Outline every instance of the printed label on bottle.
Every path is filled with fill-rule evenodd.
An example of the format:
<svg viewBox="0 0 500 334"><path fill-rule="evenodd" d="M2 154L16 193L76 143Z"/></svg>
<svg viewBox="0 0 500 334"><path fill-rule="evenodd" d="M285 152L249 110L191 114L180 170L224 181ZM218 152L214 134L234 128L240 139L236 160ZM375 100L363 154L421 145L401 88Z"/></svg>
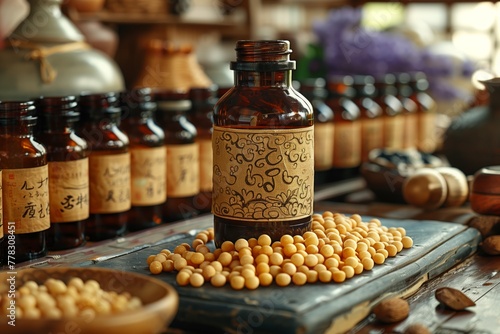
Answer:
<svg viewBox="0 0 500 334"><path fill-rule="evenodd" d="M90 214L111 213L123 212L129 210L131 206L130 181L130 154L127 153L112 155L96 155L92 154L89 158L89 177L90 185L89 189L90 199Z"/></svg>
<svg viewBox="0 0 500 334"><path fill-rule="evenodd" d="M200 187L199 164L199 148L198 143L191 143L193 144L173 145L167 145L167 198L172 197L176 198L194 196L199 193Z"/></svg>
<svg viewBox="0 0 500 334"><path fill-rule="evenodd" d="M49 162L49 184L50 206L50 217L51 223L58 223L71 222L83 220L89 217L89 188L88 157L80 160L60 162Z"/></svg>
<svg viewBox="0 0 500 334"><path fill-rule="evenodd" d="M334 155L333 166L339 168L350 168L358 166L361 161L361 133L360 124L357 120L356 122L344 122L335 124L334 143Z"/></svg>
<svg viewBox="0 0 500 334"><path fill-rule="evenodd" d="M3 209L2 194L3 190L2 189L2 170L0 170L0 237L1 239L4 235L3 230Z"/></svg>
<svg viewBox="0 0 500 334"><path fill-rule="evenodd" d="M213 162L212 143L211 139L200 139L198 142L200 151L199 155L200 159L200 191L205 192L211 192L213 187L212 184L213 166Z"/></svg>
<svg viewBox="0 0 500 334"><path fill-rule="evenodd" d="M403 148L415 148L417 145L417 131L418 123L417 114L415 113L404 114L404 125L403 144Z"/></svg>
<svg viewBox="0 0 500 334"><path fill-rule="evenodd" d="M316 123L314 127L314 158L315 162L314 166L317 171L327 170L332 168L334 149L334 124L330 122L331 123Z"/></svg>
<svg viewBox="0 0 500 334"><path fill-rule="evenodd" d="M403 138L404 122L403 116L399 115L394 116L385 116L383 120L384 124L384 147L387 148L398 149L402 149L403 145Z"/></svg>
<svg viewBox="0 0 500 334"><path fill-rule="evenodd" d="M435 151L437 146L436 121L436 113L422 113L418 115L418 149L424 152L431 153Z"/></svg>
<svg viewBox="0 0 500 334"><path fill-rule="evenodd" d="M314 126L295 129L277 129L273 130L237 129L214 126L213 141L214 173L213 182L214 192L212 211L215 215L225 218L257 222L281 221L301 219L311 215L313 211L314 157Z"/></svg>
<svg viewBox="0 0 500 334"><path fill-rule="evenodd" d="M383 122L382 118L377 118L375 119L365 119L361 120L361 128L362 142L361 146L362 154L362 160L367 162L369 154L373 149L382 148L383 146Z"/></svg>
<svg viewBox="0 0 500 334"><path fill-rule="evenodd" d="M15 222L15 234L20 234L37 232L45 230L50 227L50 219L48 173L48 165L39 167L19 169L4 169L2 172L3 200L6 205L3 206L4 210L4 221L9 222Z"/></svg>
<svg viewBox="0 0 500 334"><path fill-rule="evenodd" d="M133 206L148 206L160 204L165 202L167 196L166 191L166 156L167 154L165 146L151 148L135 148L130 150L131 156L131 190L132 196L131 200Z"/></svg>

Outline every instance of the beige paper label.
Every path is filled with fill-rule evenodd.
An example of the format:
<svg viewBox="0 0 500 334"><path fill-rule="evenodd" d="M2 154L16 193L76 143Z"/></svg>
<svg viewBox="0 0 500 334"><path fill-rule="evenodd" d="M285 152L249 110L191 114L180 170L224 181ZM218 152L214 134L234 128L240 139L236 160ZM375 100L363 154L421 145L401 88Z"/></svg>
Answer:
<svg viewBox="0 0 500 334"><path fill-rule="evenodd" d="M316 123L314 126L314 158L315 162L314 166L315 170L319 171L326 170L332 168L334 149L334 124L330 122L328 123Z"/></svg>
<svg viewBox="0 0 500 334"><path fill-rule="evenodd" d="M361 147L362 153L361 153L363 162L368 160L369 152L375 149L383 147L383 122L382 118L377 118L375 119L365 119L361 120L361 137L362 142Z"/></svg>
<svg viewBox="0 0 500 334"><path fill-rule="evenodd" d="M199 193L200 187L199 162L199 148L198 143L191 143L193 144L175 145L167 145L167 194L168 194L167 198L171 197L174 198L194 196Z"/></svg>
<svg viewBox="0 0 500 334"><path fill-rule="evenodd" d="M383 120L384 124L384 148L400 149L404 148L403 147L404 125L404 119L402 115L397 115L395 116L384 116Z"/></svg>
<svg viewBox="0 0 500 334"><path fill-rule="evenodd" d="M3 211L2 194L2 172L0 169L0 238L2 238L4 234L3 231Z"/></svg>
<svg viewBox="0 0 500 334"><path fill-rule="evenodd" d="M404 123L403 144L404 148L415 148L417 145L417 132L418 122L417 113L408 113L403 116L404 118Z"/></svg>
<svg viewBox="0 0 500 334"><path fill-rule="evenodd" d="M211 139L202 139L198 141L200 151L199 155L200 159L200 191L207 192L211 192L213 187L212 184L213 158L212 147L212 143Z"/></svg>
<svg viewBox="0 0 500 334"><path fill-rule="evenodd" d="M20 169L4 169L2 173L4 220L6 222L15 222L15 234L31 233L45 230L50 227L49 189L48 180L48 165L39 167Z"/></svg>
<svg viewBox="0 0 500 334"><path fill-rule="evenodd" d="M90 186L89 190L90 198L90 214L125 212L131 208L130 179L130 154L126 153L113 155L97 155L91 154L89 161L89 174Z"/></svg>
<svg viewBox="0 0 500 334"><path fill-rule="evenodd" d="M424 152L431 153L435 151L438 145L437 141L436 124L436 114L431 112L427 112L419 114L418 119L419 123L418 124L418 149Z"/></svg>
<svg viewBox="0 0 500 334"><path fill-rule="evenodd" d="M359 120L354 122L344 122L335 124L334 143L334 155L333 166L340 168L349 168L358 166L361 161L361 130Z"/></svg>
<svg viewBox="0 0 500 334"><path fill-rule="evenodd" d="M58 223L71 222L83 220L89 217L89 186L88 157L80 160L61 162L49 162L49 184L50 206L50 215L51 223Z"/></svg>
<svg viewBox="0 0 500 334"><path fill-rule="evenodd" d="M304 218L312 214L313 210L314 158L314 127L294 129L278 129L272 130L240 129L226 128L215 126L213 136L214 176L213 179L214 193L212 210L215 215L225 218L255 222L284 221Z"/></svg>
<svg viewBox="0 0 500 334"><path fill-rule="evenodd" d="M160 204L166 201L166 176L167 172L166 167L166 156L167 154L165 146L151 148L135 148L130 150L131 156L131 192L132 196L131 201L132 205L137 206L148 206Z"/></svg>

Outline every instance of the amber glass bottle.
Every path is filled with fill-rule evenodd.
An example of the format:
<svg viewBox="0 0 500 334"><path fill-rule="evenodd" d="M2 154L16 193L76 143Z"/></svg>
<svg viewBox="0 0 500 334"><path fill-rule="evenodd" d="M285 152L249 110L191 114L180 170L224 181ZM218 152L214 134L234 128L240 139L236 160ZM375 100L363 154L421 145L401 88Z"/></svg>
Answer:
<svg viewBox="0 0 500 334"><path fill-rule="evenodd" d="M189 94L190 99L192 103L192 107L189 113L189 120L195 125L197 132L197 141L199 146L200 186L200 192L195 196L193 206L201 212L210 212L212 203L212 171L213 165L212 142L213 116L213 108L217 100L216 95L217 91L216 86L204 88L191 88Z"/></svg>
<svg viewBox="0 0 500 334"><path fill-rule="evenodd" d="M89 239L97 241L120 236L126 232L127 220L127 211L131 208L130 179L130 157L128 136L119 129L121 111L118 105L118 93L113 93L81 95L79 103L81 118L77 133L87 140L90 152L89 157L89 195L90 215L86 222L86 232Z"/></svg>
<svg viewBox="0 0 500 334"><path fill-rule="evenodd" d="M127 228L131 231L139 230L162 224L162 207L166 200L166 152L164 131L154 122L153 115L156 109L156 104L153 100L151 90L147 88L139 88L121 94L121 100L122 118L121 127L129 138L130 143L131 165L131 208L128 212Z"/></svg>
<svg viewBox="0 0 500 334"><path fill-rule="evenodd" d="M403 111L403 106L401 102L397 97L398 94L396 86L396 75L389 73L381 77L378 77L375 83L376 91L376 96L375 100L381 107L383 111L383 147L391 149L402 149L403 145L404 127L402 111Z"/></svg>
<svg viewBox="0 0 500 334"><path fill-rule="evenodd" d="M236 43L236 61L231 63L231 68L234 72L235 84L218 102L214 109L214 130L213 139L214 161L214 185L212 211L214 215L215 243L219 245L226 240L234 241L240 238L258 237L262 233L268 234L275 241L285 234L301 234L310 228L314 193L314 156L313 131L314 117L311 104L292 87L292 71L295 67L295 62L290 60L289 42L284 40L268 41L242 41Z"/></svg>
<svg viewBox="0 0 500 334"><path fill-rule="evenodd" d="M194 207L193 203L194 197L200 192L199 161L199 149L196 141L197 133L195 126L187 119L188 112L191 108L191 103L189 99L189 95L187 91L160 90L155 92L155 97L158 107L156 115L157 121L160 126L165 132L165 142L167 149L167 199L163 207L163 219L167 222L171 222L190 218L198 214L199 210Z"/></svg>
<svg viewBox="0 0 500 334"><path fill-rule="evenodd" d="M399 73L397 77L398 99L399 98L403 105L403 126L404 130L403 135L403 148L416 148L417 146L418 109L417 104L411 99L412 93L412 89L410 85L410 75L407 73Z"/></svg>
<svg viewBox="0 0 500 334"><path fill-rule="evenodd" d="M48 171L46 150L44 146L33 138L33 129L37 121L35 105L33 101L24 102L0 102L0 169L2 169L2 195L4 220L3 230L5 235L4 248L4 262L8 264L20 262L41 257L47 254L46 231L50 226Z"/></svg>
<svg viewBox="0 0 500 334"><path fill-rule="evenodd" d="M305 80L300 83L299 91L310 101L313 108L314 116L314 168L315 172L314 179L316 185L320 185L330 181L330 177L332 173L334 148L334 124L333 119L334 115L332 109L324 102L327 96L326 81L322 78L314 78Z"/></svg>
<svg viewBox="0 0 500 334"><path fill-rule="evenodd" d="M38 113L42 131L39 138L41 143L46 147L49 171L50 216L51 226L47 232L47 246L49 250L59 250L72 248L82 245L85 241L85 221L89 216L89 186L88 163L88 145L84 139L75 134L74 127L79 118L77 110L77 100L75 96L65 97L47 97L41 98L36 101Z"/></svg>
<svg viewBox="0 0 500 334"><path fill-rule="evenodd" d="M361 161L361 126L360 119L361 113L359 108L353 101L356 93L353 87L354 80L352 76L344 76L341 75L329 77L327 83L328 96L325 103L333 110L334 116L333 120L335 128L334 135L334 145L333 168L332 179L335 181L352 178L359 174L359 168Z"/></svg>
<svg viewBox="0 0 500 334"><path fill-rule="evenodd" d="M410 97L417 105L417 130L417 148L421 151L429 153L434 152L439 145L438 144L436 120L436 110L437 106L435 101L428 93L429 83L426 74L422 72L417 72L415 73L410 73L410 85L412 92Z"/></svg>
<svg viewBox="0 0 500 334"><path fill-rule="evenodd" d="M361 112L360 120L361 124L361 160L365 162L368 158L370 151L383 147L383 111L379 104L374 101L376 93L374 76L366 75L355 75L353 86L356 92L354 100Z"/></svg>

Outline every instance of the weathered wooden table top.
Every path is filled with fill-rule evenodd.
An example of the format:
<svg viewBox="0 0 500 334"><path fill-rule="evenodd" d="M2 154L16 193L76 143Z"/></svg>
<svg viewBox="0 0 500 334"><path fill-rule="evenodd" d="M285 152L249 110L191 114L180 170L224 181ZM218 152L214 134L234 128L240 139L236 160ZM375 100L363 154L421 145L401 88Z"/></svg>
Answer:
<svg viewBox="0 0 500 334"><path fill-rule="evenodd" d="M236 292L228 288L178 288L181 302L178 316L168 333L211 333L364 333L402 333L409 324L418 322L426 325L435 333L500 333L500 257L486 257L476 253L480 237L475 229L468 228L464 223L471 214L467 209L436 215L451 222L434 222L429 214L403 206L368 206L348 205L344 203L320 202L316 205L317 213L326 210L382 217L384 226L404 226L415 241L415 247L402 253L370 273L360 275L342 284L328 286L321 283L300 287L262 289ZM145 264L146 257L157 250L191 240L196 231L211 226L211 215L205 215L186 221L131 234L119 239L89 244L76 250L51 253L45 258L22 264L18 267L71 266L102 266L134 271L149 274ZM402 295L409 299L411 310L409 318L395 325L381 325L370 314L371 307L382 298L389 295ZM434 295L434 290L442 285L460 289L478 304L467 311L455 312L441 309ZM165 273L157 276L175 286L175 275ZM268 301L272 301L273 309L262 308Z"/></svg>

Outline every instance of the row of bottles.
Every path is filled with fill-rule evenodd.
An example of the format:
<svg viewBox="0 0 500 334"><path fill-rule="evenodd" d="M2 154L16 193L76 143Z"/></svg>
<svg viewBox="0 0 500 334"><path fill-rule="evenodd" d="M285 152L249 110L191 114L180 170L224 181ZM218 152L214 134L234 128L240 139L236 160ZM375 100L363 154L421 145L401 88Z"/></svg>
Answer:
<svg viewBox="0 0 500 334"><path fill-rule="evenodd" d="M414 148L424 152L432 152L437 148L435 102L427 92L429 84L425 74L421 72L411 73L387 74L378 79L368 75L341 75L331 77L327 80L317 78L298 83L299 90L311 101L314 108L315 120L315 168L317 184L353 177L358 173L361 163L368 161L370 151L377 148L403 149Z"/></svg>
<svg viewBox="0 0 500 334"><path fill-rule="evenodd" d="M14 102L0 102L0 166L2 177L3 228L0 234L0 261L5 265L12 261L19 262L44 256L48 250L58 250L78 247L88 240L97 241L124 235L128 231L135 231L155 226L159 224L189 218L202 212L210 212L212 163L211 144L212 110L216 97L214 88L194 88L188 91L153 91L147 87L121 93L85 94L80 96L42 97L32 101Z"/></svg>

